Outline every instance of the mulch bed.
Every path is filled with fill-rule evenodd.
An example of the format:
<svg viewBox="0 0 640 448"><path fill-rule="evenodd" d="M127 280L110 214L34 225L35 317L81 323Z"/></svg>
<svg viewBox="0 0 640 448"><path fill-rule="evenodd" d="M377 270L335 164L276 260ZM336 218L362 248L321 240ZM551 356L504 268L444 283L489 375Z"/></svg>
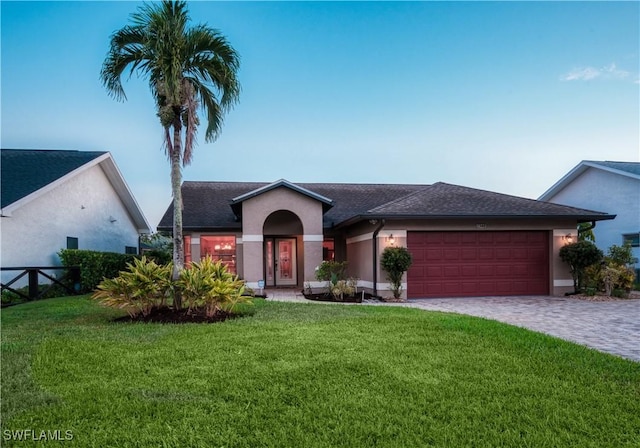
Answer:
<svg viewBox="0 0 640 448"><path fill-rule="evenodd" d="M362 291L353 296L343 298L343 300L338 300L328 293L316 293L310 294L303 291L303 295L307 300L317 301L339 303L361 303L364 301L398 302L407 302L407 299L395 299L392 297L386 297L375 296L369 293L365 292L363 297Z"/></svg>
<svg viewBox="0 0 640 448"><path fill-rule="evenodd" d="M213 323L222 322L228 319L240 317L238 313L231 313L224 311L219 311L212 317L207 316L204 309L195 309L190 311L186 309L176 310L172 308L167 307L163 308L156 308L148 316L139 315L134 318L127 316L121 317L114 320L116 322L133 322L156 323L168 323L172 324L189 323Z"/></svg>
<svg viewBox="0 0 640 448"><path fill-rule="evenodd" d="M568 297L576 299L581 300L596 302L602 302L617 301L633 299L640 299L640 291L631 291L628 297L624 298L625 297L620 297L601 295L584 295L580 294L570 295Z"/></svg>
<svg viewBox="0 0 640 448"><path fill-rule="evenodd" d="M316 301L328 302L345 303L362 303L362 293L355 296L348 297L344 297L343 300L336 300L331 294L323 293L315 293L313 294L303 293L304 297L309 300Z"/></svg>

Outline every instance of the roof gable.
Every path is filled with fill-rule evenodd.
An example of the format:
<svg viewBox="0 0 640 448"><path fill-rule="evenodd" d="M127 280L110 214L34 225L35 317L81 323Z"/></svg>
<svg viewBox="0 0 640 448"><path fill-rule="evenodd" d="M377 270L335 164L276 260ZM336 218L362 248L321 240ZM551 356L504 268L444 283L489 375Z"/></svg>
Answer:
<svg viewBox="0 0 640 448"><path fill-rule="evenodd" d="M97 158L103 155L107 152L90 152L55 150L25 150L1 149L1 205L2 209L43 188Z"/></svg>
<svg viewBox="0 0 640 448"><path fill-rule="evenodd" d="M1 156L2 167L1 176L2 206L2 215L10 216L13 211L57 187L68 179L97 165L102 169L141 233L149 233L152 229L109 152L58 150L23 150L1 149Z"/></svg>
<svg viewBox="0 0 640 448"><path fill-rule="evenodd" d="M278 188L286 188L301 194L322 203L324 213L333 206L333 200L304 187L300 185L292 183L284 179L281 179L270 184L261 186L231 199L229 202L237 217L241 212L241 203L247 200L258 196Z"/></svg>
<svg viewBox="0 0 640 448"><path fill-rule="evenodd" d="M636 162L599 161L594 161L584 160L570 171L551 187L541 195L538 199L544 201L549 200L556 195L582 174L590 168L601 170L622 176L640 180L640 163Z"/></svg>

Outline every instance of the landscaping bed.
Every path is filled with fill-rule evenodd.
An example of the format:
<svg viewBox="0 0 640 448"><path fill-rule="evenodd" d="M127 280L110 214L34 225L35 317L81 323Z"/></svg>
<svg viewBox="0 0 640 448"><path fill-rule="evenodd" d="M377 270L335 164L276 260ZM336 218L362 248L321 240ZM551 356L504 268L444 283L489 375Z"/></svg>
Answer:
<svg viewBox="0 0 640 448"><path fill-rule="evenodd" d="M569 295L569 297L580 300L599 302L620 301L627 300L640 299L640 291L631 291L628 295L628 297L623 297L609 296L601 294L588 295L584 294L575 294Z"/></svg>
<svg viewBox="0 0 640 448"><path fill-rule="evenodd" d="M147 316L140 314L134 317L128 315L114 319L117 322L136 322L182 324L183 323L213 323L222 322L228 319L240 316L236 313L219 310L212 316L207 316L205 308L185 309L181 309L177 310L170 307L164 307L162 308L154 308Z"/></svg>

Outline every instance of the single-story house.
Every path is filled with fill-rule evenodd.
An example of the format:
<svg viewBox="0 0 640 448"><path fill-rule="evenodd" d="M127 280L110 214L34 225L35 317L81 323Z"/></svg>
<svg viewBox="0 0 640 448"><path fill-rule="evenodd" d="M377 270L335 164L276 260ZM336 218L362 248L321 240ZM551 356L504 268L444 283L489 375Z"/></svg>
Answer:
<svg viewBox="0 0 640 448"><path fill-rule="evenodd" d="M138 253L139 234L152 232L150 226L109 152L85 151L1 149L1 262L3 268L12 267L60 266L60 261L57 253L64 248L85 249L123 253ZM2 271L2 282L6 283L20 272Z"/></svg>
<svg viewBox="0 0 640 448"><path fill-rule="evenodd" d="M627 242L631 244L634 257L640 259L640 162L592 161L586 160L581 162L544 193L540 196L539 200L578 207L598 210L605 209L616 214L615 220L597 223L593 229L596 245L606 253L609 247L616 245L620 246Z"/></svg>
<svg viewBox="0 0 640 448"><path fill-rule="evenodd" d="M316 183L293 183L283 179L272 183L230 182L183 182L183 225L186 261L198 260L207 255L223 261L252 287L323 287L315 278L316 267L324 260L348 261L348 275L357 278L360 287L379 295L389 295L389 283L379 264L382 251L389 245L406 246L413 256L413 264L405 278L403 290L408 298L505 295L562 294L571 290L573 285L568 267L558 258L559 249L569 241L577 239L577 223L614 219L614 215L443 183L428 185ZM158 225L158 230L171 232L173 213L171 205Z"/></svg>

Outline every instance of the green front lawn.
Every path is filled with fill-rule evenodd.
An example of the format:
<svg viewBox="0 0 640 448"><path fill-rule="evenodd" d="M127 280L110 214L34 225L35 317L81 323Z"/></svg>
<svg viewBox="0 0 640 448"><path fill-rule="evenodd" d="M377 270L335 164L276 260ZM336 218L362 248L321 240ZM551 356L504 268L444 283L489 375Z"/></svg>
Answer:
<svg viewBox="0 0 640 448"><path fill-rule="evenodd" d="M522 329L482 319L403 308L280 303L257 300L244 317L217 324L193 324L177 325L114 323L109 320L122 313L100 307L86 297L53 299L21 305L2 310L2 446L40 446L41 431L60 431L54 437L74 436L63 446L290 447L448 446L453 447L638 447L640 443L640 364ZM8 442L10 431L32 429L30 442Z"/></svg>

